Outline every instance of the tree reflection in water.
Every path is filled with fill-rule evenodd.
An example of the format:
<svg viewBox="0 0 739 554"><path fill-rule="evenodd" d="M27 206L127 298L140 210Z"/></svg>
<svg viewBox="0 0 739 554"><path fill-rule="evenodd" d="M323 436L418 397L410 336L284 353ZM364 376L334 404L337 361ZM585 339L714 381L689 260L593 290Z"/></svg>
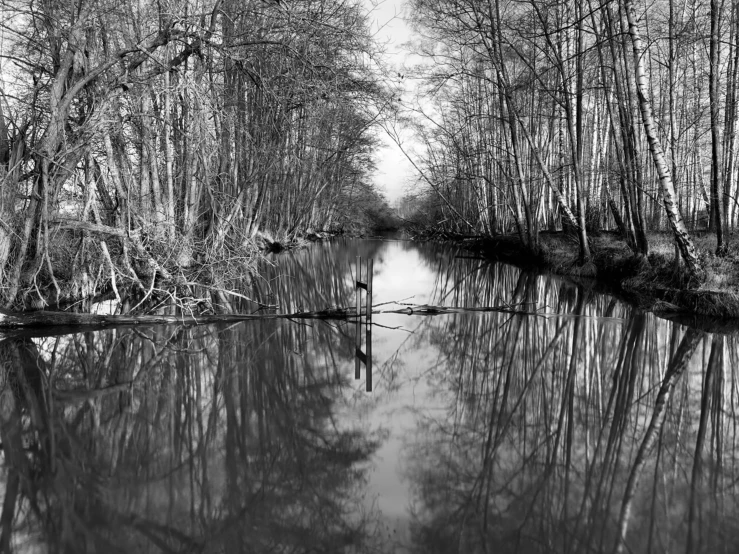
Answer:
<svg viewBox="0 0 739 554"><path fill-rule="evenodd" d="M344 323L271 321L225 326L116 329L50 338L6 338L0 342L0 430L5 459L0 548L21 551L45 542L51 552L388 552L389 543L379 536L390 518L368 507L369 484L384 479L403 506L392 513L404 525L405 500L414 508L408 550L420 552L732 552L739 541L737 430L739 343L736 335L710 334L676 325L580 286L498 264L454 257L455 251L439 245L346 241L295 253L264 273L250 294L262 303L279 303L282 312L351 305L355 256L375 259L377 302L391 300L391 275L404 294L424 282L414 302L453 306L490 306L513 304L558 315L549 318L495 313L456 314L436 317L378 316L375 320L376 392L358 401L364 427L340 421L353 408L345 403L362 384L353 384L354 329ZM252 305L214 297L214 304L235 310L257 309ZM382 448L382 472L367 473L377 449ZM395 471L401 465L411 489L408 500ZM412 333L394 330L401 318Z"/></svg>
<svg viewBox="0 0 739 554"><path fill-rule="evenodd" d="M736 336L713 335L684 328L587 290L545 276L537 277L507 266L471 262L450 264L438 276L436 296L456 305L526 304L564 317L543 318L492 314L484 318L459 315L435 320L427 340L440 351L441 360L428 375L449 408L447 418L426 417L408 446L407 476L413 485L413 551L424 552L732 552L739 542L737 466L737 407L739 403L739 380L736 373L739 344Z"/></svg>
<svg viewBox="0 0 739 554"><path fill-rule="evenodd" d="M359 495L364 479L363 464L377 447L376 436L339 429L332 416L334 402L342 395L343 380L330 356L342 356L341 350L324 343L319 353L307 336L311 328L286 322L271 321L230 327L123 329L45 339L9 339L0 343L4 371L0 410L6 464L5 495L1 521L3 551L37 542L48 542L50 551L75 552L303 552L362 551L369 530Z"/></svg>

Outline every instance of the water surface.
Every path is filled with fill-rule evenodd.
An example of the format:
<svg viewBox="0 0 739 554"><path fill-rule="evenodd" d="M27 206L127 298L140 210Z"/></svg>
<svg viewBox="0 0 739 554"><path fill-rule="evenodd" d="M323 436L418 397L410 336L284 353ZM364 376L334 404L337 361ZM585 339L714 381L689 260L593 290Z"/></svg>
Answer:
<svg viewBox="0 0 739 554"><path fill-rule="evenodd" d="M663 320L609 297L559 279L473 258L451 247L398 241L340 240L275 257L247 295L262 303L278 303L280 313L352 305L355 256L375 259L374 302L388 308L404 303L473 307L512 306L530 315L492 312L432 316L381 314L372 318L373 393L354 377L354 325L344 321L253 321L229 325L125 328L41 338L6 338L0 342L0 429L4 454L1 548L21 552L618 552L735 552L739 542L737 440L737 335L709 334Z"/></svg>

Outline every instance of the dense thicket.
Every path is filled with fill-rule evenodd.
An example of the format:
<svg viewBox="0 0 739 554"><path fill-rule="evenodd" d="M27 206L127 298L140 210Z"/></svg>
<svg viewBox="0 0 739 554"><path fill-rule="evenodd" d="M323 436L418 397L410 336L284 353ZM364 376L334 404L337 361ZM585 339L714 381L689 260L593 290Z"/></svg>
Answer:
<svg viewBox="0 0 739 554"><path fill-rule="evenodd" d="M628 0L551 1L463 0L412 0L412 16L421 40L417 51L427 59L424 72L427 93L415 111L424 114L416 128L427 150L422 169L435 195L438 214L450 230L481 233L515 231L535 251L539 230L566 227L578 231L581 261L590 259L587 235L589 229L619 228L636 255L648 255L647 230L671 228L688 269L697 276L702 270L687 229L710 227L716 231L719 255L726 252L725 231L737 225L737 183L736 98L739 79L738 16L736 3L660 0L646 5Z"/></svg>
<svg viewBox="0 0 739 554"><path fill-rule="evenodd" d="M217 281L224 259L242 263L249 242L261 231L289 237L302 230L330 228L357 221L359 208L382 203L368 182L373 141L369 128L383 112L384 94L372 72L374 52L365 11L358 0L325 1L199 0L76 0L68 2L2 0L2 89L0 93L0 306L33 299L39 303L86 296L107 287L125 284L146 290L158 280L180 280L179 269L197 263L208 268L199 277Z"/></svg>

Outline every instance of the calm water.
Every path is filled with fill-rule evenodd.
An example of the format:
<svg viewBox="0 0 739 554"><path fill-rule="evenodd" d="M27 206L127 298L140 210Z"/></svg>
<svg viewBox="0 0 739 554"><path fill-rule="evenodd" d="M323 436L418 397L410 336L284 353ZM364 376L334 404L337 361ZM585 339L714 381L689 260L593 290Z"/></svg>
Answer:
<svg viewBox="0 0 739 554"><path fill-rule="evenodd" d="M388 241L338 241L277 257L249 294L263 303L279 303L281 312L353 305L353 268L356 255L375 258L375 304L396 302L469 307L514 305L542 316L477 313L432 316L375 315L372 336L374 392L366 393L364 379L354 381L354 325L335 321L268 321L219 326L126 328L47 338L7 338L0 343L0 426L4 458L0 483L3 493L0 547L18 552L416 552L420 553L653 552L736 552L739 547L738 368L739 338L687 329L558 278L528 274L510 266L471 259L448 247Z"/></svg>

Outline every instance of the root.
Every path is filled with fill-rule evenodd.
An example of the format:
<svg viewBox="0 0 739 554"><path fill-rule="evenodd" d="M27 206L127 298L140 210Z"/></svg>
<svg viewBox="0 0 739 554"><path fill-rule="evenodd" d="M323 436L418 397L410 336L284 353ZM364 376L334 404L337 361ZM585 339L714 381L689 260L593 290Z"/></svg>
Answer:
<svg viewBox="0 0 739 554"><path fill-rule="evenodd" d="M116 276L116 269L114 265L107 246L106 242L101 239L100 244L103 255L108 263L110 268L111 281L111 285L118 303L121 304L122 300L118 290Z"/></svg>

